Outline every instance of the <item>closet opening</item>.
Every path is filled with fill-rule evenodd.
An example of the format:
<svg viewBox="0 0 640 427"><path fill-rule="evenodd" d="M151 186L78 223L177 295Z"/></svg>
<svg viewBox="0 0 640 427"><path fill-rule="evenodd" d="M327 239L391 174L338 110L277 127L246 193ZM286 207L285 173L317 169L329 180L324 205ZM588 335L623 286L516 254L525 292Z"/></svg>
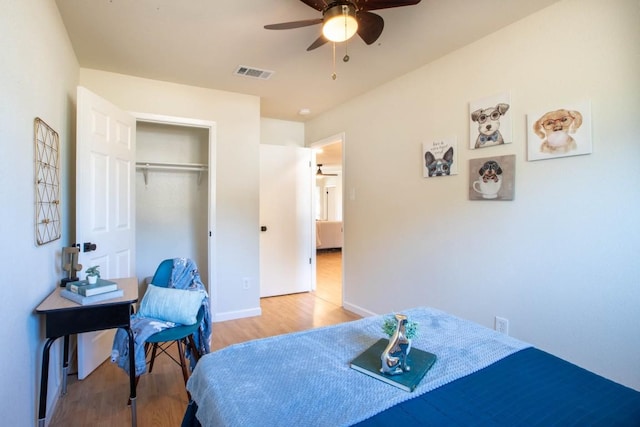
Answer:
<svg viewBox="0 0 640 427"><path fill-rule="evenodd" d="M136 271L139 278L151 278L162 260L177 257L191 258L196 262L201 278L211 293L212 285L211 280L212 262L211 249L214 202L213 192L215 185L211 177L216 175L211 170L213 126L203 126L190 123L176 123L163 120L145 121L138 119L136 130L136 180L135 187L136 209ZM143 280L140 291L144 293L148 280Z"/></svg>

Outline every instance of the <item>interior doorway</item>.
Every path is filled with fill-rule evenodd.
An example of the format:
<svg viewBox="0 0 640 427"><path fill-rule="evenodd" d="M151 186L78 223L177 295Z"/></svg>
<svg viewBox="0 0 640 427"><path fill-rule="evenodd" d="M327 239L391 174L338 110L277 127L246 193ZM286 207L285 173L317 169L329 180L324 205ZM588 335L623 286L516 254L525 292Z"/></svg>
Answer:
<svg viewBox="0 0 640 427"><path fill-rule="evenodd" d="M339 306L343 305L344 282L343 277L344 228L343 215L344 145L344 134L339 134L314 143L310 145L314 152L316 165L316 172L313 185L315 189L314 202L314 211L316 236L315 271L315 290L316 296Z"/></svg>

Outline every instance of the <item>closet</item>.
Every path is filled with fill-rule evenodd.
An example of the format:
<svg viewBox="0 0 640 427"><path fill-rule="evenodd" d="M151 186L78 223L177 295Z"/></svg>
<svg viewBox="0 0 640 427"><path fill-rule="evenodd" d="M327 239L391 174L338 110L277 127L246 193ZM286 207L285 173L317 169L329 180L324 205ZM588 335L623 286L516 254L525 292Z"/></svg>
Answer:
<svg viewBox="0 0 640 427"><path fill-rule="evenodd" d="M209 177L210 141L210 128L162 123L138 121L136 129L136 272L140 279L152 276L159 263L164 259L178 257L192 258L197 263L203 283L209 288L209 227L211 190Z"/></svg>

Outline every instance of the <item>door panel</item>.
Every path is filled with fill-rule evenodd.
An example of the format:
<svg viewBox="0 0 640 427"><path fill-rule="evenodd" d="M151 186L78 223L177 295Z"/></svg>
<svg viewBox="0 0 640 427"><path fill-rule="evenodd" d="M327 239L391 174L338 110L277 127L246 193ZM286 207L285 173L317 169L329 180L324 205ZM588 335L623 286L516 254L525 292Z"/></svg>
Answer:
<svg viewBox="0 0 640 427"><path fill-rule="evenodd" d="M261 232L260 241L260 293L262 297L310 291L312 287L312 267L311 262L313 217L312 212L312 178L314 170L311 166L311 150L307 148L266 145L260 145L260 218L261 226L266 227L266 231Z"/></svg>
<svg viewBox="0 0 640 427"><path fill-rule="evenodd" d="M135 118L84 88L78 87L76 166L76 237L81 246L80 261L84 269L99 264L102 278L118 278L135 276L135 208L132 185L135 168ZM78 334L78 379L84 379L111 354L114 330ZM94 251L84 251L83 245L86 241L97 245Z"/></svg>

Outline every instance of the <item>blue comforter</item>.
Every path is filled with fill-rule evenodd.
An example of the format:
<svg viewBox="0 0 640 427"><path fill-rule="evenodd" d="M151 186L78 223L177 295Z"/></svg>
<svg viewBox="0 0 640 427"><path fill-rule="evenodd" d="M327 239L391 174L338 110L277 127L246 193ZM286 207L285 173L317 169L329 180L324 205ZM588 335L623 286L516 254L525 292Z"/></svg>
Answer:
<svg viewBox="0 0 640 427"><path fill-rule="evenodd" d="M407 312L410 318L420 321L420 337L413 346L435 353L439 358L414 393L408 393L347 368L349 361L378 337L380 318L374 317L335 326L244 343L215 352L201 359L187 386L193 397L185 415L183 426L258 426L266 425L344 426L357 424L361 427L392 426L532 426L601 425L640 426L640 393L606 379L523 343L477 325L432 309L416 309Z"/></svg>

